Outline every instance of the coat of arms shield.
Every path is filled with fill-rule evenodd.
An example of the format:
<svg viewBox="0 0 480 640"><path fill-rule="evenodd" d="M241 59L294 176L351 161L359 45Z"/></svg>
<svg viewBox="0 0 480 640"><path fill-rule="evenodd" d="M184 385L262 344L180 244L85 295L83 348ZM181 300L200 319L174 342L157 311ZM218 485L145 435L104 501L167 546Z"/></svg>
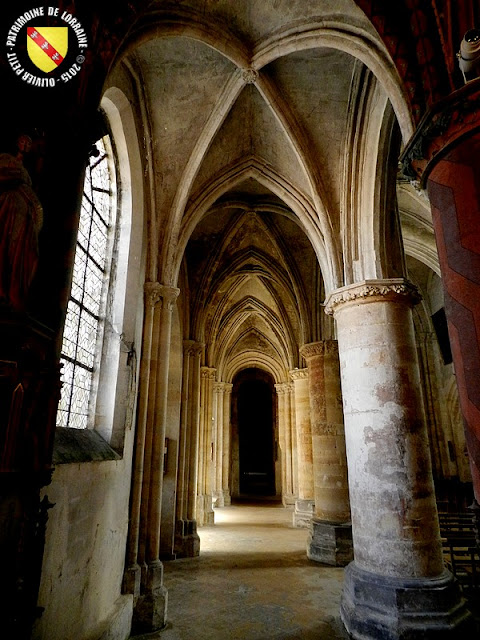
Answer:
<svg viewBox="0 0 480 640"><path fill-rule="evenodd" d="M57 68L63 61L68 50L68 27L27 27L27 52L31 61L43 72L48 73Z"/></svg>

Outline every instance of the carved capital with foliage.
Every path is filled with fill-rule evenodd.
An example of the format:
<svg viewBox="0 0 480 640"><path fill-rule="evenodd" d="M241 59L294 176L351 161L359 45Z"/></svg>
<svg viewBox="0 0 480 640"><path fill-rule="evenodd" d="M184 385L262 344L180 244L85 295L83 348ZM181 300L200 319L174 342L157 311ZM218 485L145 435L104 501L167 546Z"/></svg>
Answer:
<svg viewBox="0 0 480 640"><path fill-rule="evenodd" d="M412 306L420 302L421 297L417 288L410 282L402 278L393 278L395 279L375 280L368 280L343 287L331 293L327 299L325 305L325 312L330 315L334 315L342 307L347 304L358 304L381 301L400 302L408 303Z"/></svg>
<svg viewBox="0 0 480 640"><path fill-rule="evenodd" d="M306 379L308 378L308 371L307 367L302 369L295 369L291 371L290 370L290 375L293 381L297 380Z"/></svg>

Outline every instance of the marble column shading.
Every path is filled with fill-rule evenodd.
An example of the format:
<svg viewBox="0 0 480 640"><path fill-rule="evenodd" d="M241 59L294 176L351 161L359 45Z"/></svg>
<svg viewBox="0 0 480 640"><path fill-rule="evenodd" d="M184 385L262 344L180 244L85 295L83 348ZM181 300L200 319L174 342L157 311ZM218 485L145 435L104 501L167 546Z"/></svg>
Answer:
<svg viewBox="0 0 480 640"><path fill-rule="evenodd" d="M470 620L455 579L444 567L437 514L412 315L412 307L419 299L417 289L406 280L398 278L385 280L370 280L344 287L330 294L326 302L326 311L335 316L339 349L355 560L346 567L341 609L342 620L353 638L405 639L410 638L442 638L467 630Z"/></svg>
<svg viewBox="0 0 480 640"><path fill-rule="evenodd" d="M191 340L184 340L184 347L181 422L179 453L179 465L177 485L176 510L175 551L176 557L194 557L199 555L200 541L197 531L196 514L196 495L198 460L198 447L200 400L200 362L204 347L202 343Z"/></svg>
<svg viewBox="0 0 480 640"><path fill-rule="evenodd" d="M298 497L295 502L293 521L294 527L309 528L313 514L314 500L313 465L311 424L310 419L310 408L308 378L308 369L294 369L290 374L294 384L295 414L297 441L298 487Z"/></svg>
<svg viewBox="0 0 480 640"><path fill-rule="evenodd" d="M144 324L145 343L142 352L136 450L133 475L129 536L127 551L127 568L124 578L123 590L134 594L135 604L133 619L133 630L140 632L154 631L164 626L167 612L167 592L163 584L163 565L159 559L163 476L163 458L166 427L169 361L172 313L179 290L159 283L150 282L145 284L146 310Z"/></svg>
<svg viewBox="0 0 480 640"><path fill-rule="evenodd" d="M432 209L432 216L444 289L446 314L461 408L463 416L475 497L480 503L480 386L478 382L480 374L480 227L479 220L480 206L479 179L480 173L478 162L480 147L480 136L478 132L451 148L446 154L432 160L433 167L427 181L428 194Z"/></svg>
<svg viewBox="0 0 480 640"><path fill-rule="evenodd" d="M353 553L347 473L347 469L338 350L337 340L326 340L301 346L300 353L307 363L308 371L312 441L315 512L312 519L307 549L309 559L335 566L344 566L353 560Z"/></svg>
<svg viewBox="0 0 480 640"><path fill-rule="evenodd" d="M199 437L199 449L197 495L197 524L201 526L214 523L213 500L213 432L214 408L214 386L216 374L216 368L202 366L200 372L200 414Z"/></svg>

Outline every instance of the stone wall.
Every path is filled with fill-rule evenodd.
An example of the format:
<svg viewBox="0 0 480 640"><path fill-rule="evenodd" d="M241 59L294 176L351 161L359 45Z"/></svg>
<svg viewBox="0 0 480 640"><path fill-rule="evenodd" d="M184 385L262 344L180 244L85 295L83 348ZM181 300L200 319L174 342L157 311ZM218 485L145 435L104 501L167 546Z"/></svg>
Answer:
<svg viewBox="0 0 480 640"><path fill-rule="evenodd" d="M111 629L109 637L113 640L125 640L129 635L133 603L133 597L120 595L124 568L133 441L133 429L126 433L123 459L63 464L58 465L54 471L52 484L43 491L54 506L49 513L39 599L39 606L44 607L43 613L36 625L33 636L34 640L82 640L102 638L107 629Z"/></svg>

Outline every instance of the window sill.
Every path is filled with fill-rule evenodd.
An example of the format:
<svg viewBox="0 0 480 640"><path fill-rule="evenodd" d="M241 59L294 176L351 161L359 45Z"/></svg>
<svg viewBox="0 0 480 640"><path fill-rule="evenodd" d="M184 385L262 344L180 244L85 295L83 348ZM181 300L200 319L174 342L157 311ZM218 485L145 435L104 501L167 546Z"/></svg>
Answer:
<svg viewBox="0 0 480 640"><path fill-rule="evenodd" d="M72 463L93 462L98 462L112 460L120 460L121 456L111 448L107 442L93 429L79 429L63 427L58 427L55 432L55 436L53 452L53 464L56 465Z"/></svg>

